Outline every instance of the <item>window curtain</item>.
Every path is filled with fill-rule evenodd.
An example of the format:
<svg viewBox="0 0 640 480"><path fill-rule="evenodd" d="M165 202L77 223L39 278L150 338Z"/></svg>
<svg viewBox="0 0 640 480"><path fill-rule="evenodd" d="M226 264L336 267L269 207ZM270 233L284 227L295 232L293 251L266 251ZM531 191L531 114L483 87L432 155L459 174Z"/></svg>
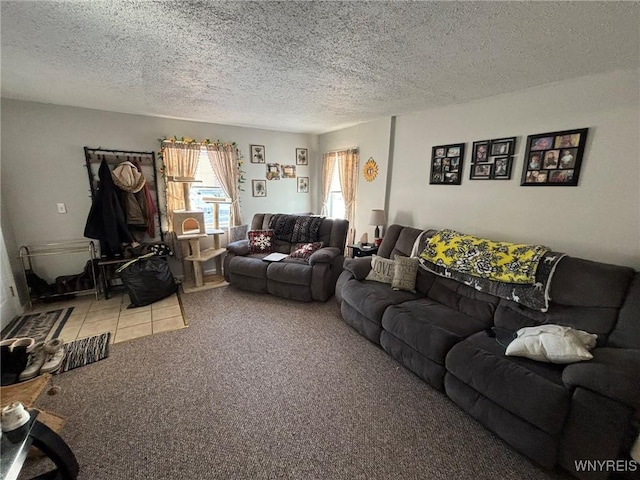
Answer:
<svg viewBox="0 0 640 480"><path fill-rule="evenodd" d="M240 225L242 221L239 200L239 190L240 172L238 162L238 152L236 146L229 144L210 144L206 145L207 153L211 166L226 196L231 199L230 217L230 226L233 227Z"/></svg>
<svg viewBox="0 0 640 480"><path fill-rule="evenodd" d="M168 177L194 177L197 169L201 147L200 144L175 143L163 142L162 149L163 162L165 166L165 175ZM168 181L166 186L167 190L167 219L169 232L173 232L172 212L185 209L184 189L182 183Z"/></svg>
<svg viewBox="0 0 640 480"><path fill-rule="evenodd" d="M358 173L358 165L359 155L357 150L353 149L342 151L336 153L338 167L339 179L343 198L345 205L345 214L350 226L347 240L349 244L353 244L355 239L355 230L354 226L356 202Z"/></svg>
<svg viewBox="0 0 640 480"><path fill-rule="evenodd" d="M335 162L335 153L325 153L323 156L322 185L322 209L321 214L326 216L328 213L328 202L330 193L330 189L334 170Z"/></svg>

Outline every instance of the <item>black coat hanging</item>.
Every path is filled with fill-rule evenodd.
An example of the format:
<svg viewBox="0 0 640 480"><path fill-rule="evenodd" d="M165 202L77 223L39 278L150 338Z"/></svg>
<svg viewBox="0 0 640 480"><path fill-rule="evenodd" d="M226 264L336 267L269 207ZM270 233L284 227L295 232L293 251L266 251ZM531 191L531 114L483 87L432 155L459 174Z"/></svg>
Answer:
<svg viewBox="0 0 640 480"><path fill-rule="evenodd" d="M84 232L84 237L96 239L100 241L101 258L121 257L123 253L122 244L128 244L136 241L127 226L125 216L120 201L120 191L114 184L107 161L103 158L98 173L100 183L88 216Z"/></svg>

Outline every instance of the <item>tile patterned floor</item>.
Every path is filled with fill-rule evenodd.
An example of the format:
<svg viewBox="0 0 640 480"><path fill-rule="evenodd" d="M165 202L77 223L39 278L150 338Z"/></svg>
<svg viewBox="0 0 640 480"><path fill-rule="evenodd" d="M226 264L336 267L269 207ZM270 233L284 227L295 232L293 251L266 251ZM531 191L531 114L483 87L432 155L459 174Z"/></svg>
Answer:
<svg viewBox="0 0 640 480"><path fill-rule="evenodd" d="M91 296L78 297L68 302L59 302L54 304L38 305L33 311L47 310L73 306L74 309L61 332L60 337L67 342L111 331L111 343L118 343L158 333L185 328L186 323L176 294L147 306L128 309L129 299L126 294L117 294L108 300L101 299L96 301L95 297Z"/></svg>

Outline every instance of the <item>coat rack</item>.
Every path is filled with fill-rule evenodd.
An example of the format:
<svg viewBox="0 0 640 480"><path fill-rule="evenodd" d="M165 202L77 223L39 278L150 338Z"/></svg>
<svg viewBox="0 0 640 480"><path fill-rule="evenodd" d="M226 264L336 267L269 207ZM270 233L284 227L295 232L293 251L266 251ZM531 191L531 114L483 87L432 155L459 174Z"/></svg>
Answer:
<svg viewBox="0 0 640 480"><path fill-rule="evenodd" d="M140 164L145 175L147 184L150 190L155 193L153 195L156 205L156 230L154 238L164 241L164 233L162 227L162 217L158 183L155 152L133 151L84 147L86 164L92 201L94 199L98 188L98 182L97 178L98 168L104 158L112 171L120 162L137 160ZM152 183L148 180L153 177Z"/></svg>

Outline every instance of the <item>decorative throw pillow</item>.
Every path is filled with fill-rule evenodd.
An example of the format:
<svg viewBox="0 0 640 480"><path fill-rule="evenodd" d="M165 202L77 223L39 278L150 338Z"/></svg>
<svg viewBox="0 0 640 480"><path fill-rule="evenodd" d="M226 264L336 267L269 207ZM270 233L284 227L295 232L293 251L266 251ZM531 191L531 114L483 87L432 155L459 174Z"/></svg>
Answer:
<svg viewBox="0 0 640 480"><path fill-rule="evenodd" d="M274 234L273 230L253 230L248 232L249 243L250 249L250 253L254 254L258 253L269 253L273 252Z"/></svg>
<svg viewBox="0 0 640 480"><path fill-rule="evenodd" d="M391 285L394 290L403 290L415 293L415 286L417 273L419 266L419 261L417 257L407 257L396 255L395 259L394 276Z"/></svg>
<svg viewBox="0 0 640 480"><path fill-rule="evenodd" d="M323 242L314 242L312 243L299 243L295 245L294 250L290 255L291 258L309 259L312 253L319 249L323 247Z"/></svg>
<svg viewBox="0 0 640 480"><path fill-rule="evenodd" d="M384 283L391 284L393 280L395 261L376 255L372 255L371 260L371 270L365 279Z"/></svg>
<svg viewBox="0 0 640 480"><path fill-rule="evenodd" d="M517 337L508 346L504 355L526 357L537 361L560 364L572 363L592 359L592 354L588 351L596 346L597 335L559 325L543 325L534 327L526 327L516 331Z"/></svg>

